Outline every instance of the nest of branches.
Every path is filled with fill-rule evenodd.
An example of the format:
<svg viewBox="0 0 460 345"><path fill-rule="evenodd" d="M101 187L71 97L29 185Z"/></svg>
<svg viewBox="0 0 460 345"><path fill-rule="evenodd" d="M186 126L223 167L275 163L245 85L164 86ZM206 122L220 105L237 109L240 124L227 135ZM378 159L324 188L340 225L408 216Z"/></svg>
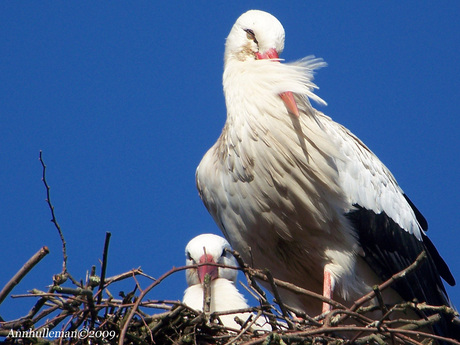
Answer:
<svg viewBox="0 0 460 345"><path fill-rule="evenodd" d="M423 252L414 263L354 302L352 306L348 307L310 291L275 278L267 271L253 269L243 262L237 252L232 251L247 279L246 289L260 301L258 306L242 310L214 313L209 310L210 287L206 286L202 312L190 308L178 301L154 300L155 289L160 283L167 284L167 277L191 267L176 267L156 279L146 274L139 268L111 277L105 276L110 238L110 233L106 234L99 275L96 266L92 266L84 280L76 281L67 270L67 260L65 240L54 213L45 176L46 167L40 154L40 158L43 168L43 181L46 187L48 204L50 208L53 222L61 238L64 258L62 272L53 276L51 287L46 291L34 289L27 294L10 296L16 298L33 297L37 299L27 314L19 319L7 321L0 318L0 337L4 337L5 341L12 344L210 344L300 344L412 344L417 345L443 342L460 345L458 341L431 334L429 330L444 316L454 319L458 314L447 306L430 306L423 303L410 302L389 306L384 302L381 293L398 280L415 271L427 257ZM278 291L279 287L315 298L332 306L332 311L317 316L308 315L283 303ZM0 292L0 305L27 273L49 252L47 247L43 247L32 256ZM244 322L236 317L236 321L241 325L240 329L229 329L221 324L220 315L252 311L253 316ZM124 280L133 280L134 289L114 297L110 291L118 291L116 283ZM271 286L273 297L268 297L258 284L261 280ZM260 324L261 319L271 325L271 331L266 331L254 326L256 321ZM143 288L138 279L139 275L151 279L151 284ZM418 319L405 319L400 316L405 314L424 315ZM371 300L379 302L368 306Z"/></svg>
<svg viewBox="0 0 460 345"><path fill-rule="evenodd" d="M94 265L84 283L75 281L67 271L53 276L53 284L48 291L32 290L27 294L11 296L16 298L35 296L37 300L27 315L16 320L0 322L0 336L4 336L7 342L17 344L47 343L62 344L219 344L343 344L347 343L364 344L424 344L444 341L460 345L457 341L430 334L426 330L440 320L442 314L455 317L457 312L446 306L430 306L423 303L407 302L389 307L384 304L380 293L396 281L417 268L425 256L421 255L413 264L358 300L349 308L315 293L272 277L269 272L253 269L244 264L236 252L234 252L248 281L247 289L259 299L259 306L235 311L211 313L205 307L203 312L193 310L178 301L148 299L147 295L154 295L156 286L162 283L166 285L168 276L191 267L175 267L156 280L137 269L112 277L103 278L106 265L108 244L110 237L108 232L106 240L100 276L96 275ZM332 311L324 315L309 316L282 303L278 293L278 288L288 289L300 294L305 294L332 305ZM236 317L242 329L229 329L221 324L220 315L249 312L254 316L243 322ZM115 291L116 283L128 279L133 280L135 288L129 292L121 292L116 299L109 290ZM15 277L27 271L48 253L45 246L28 261ZM429 316L417 320L394 318L395 313L412 311ZM266 281L271 285L275 298L270 302L263 290L257 285L259 280ZM252 325L262 317L271 325L272 331L263 331ZM136 277L141 275L153 280L149 286L143 288ZM382 302L377 305L365 306L373 298ZM0 294L0 302L5 296L5 287ZM381 318L370 317L380 311ZM209 296L204 296L204 307Z"/></svg>

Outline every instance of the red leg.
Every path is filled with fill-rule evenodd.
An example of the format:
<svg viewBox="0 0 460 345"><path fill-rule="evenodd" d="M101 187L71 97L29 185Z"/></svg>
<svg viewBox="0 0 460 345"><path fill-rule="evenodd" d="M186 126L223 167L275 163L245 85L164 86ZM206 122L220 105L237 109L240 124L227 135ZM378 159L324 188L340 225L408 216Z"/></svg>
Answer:
<svg viewBox="0 0 460 345"><path fill-rule="evenodd" d="M332 276L330 271L326 265L324 268L324 272L323 291L323 296L332 299L333 295L333 291ZM322 313L325 313L331 311L332 307L330 304L323 302Z"/></svg>

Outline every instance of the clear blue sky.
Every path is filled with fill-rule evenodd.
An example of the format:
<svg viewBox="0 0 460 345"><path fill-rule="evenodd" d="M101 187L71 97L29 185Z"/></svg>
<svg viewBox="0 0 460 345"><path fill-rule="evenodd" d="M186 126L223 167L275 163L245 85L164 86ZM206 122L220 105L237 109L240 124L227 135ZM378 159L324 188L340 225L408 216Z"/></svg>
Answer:
<svg viewBox="0 0 460 345"><path fill-rule="evenodd" d="M365 142L391 170L404 190L430 222L429 235L460 283L459 143L460 53L460 3L456 1L381 2L303 1L288 2L149 2L145 1L75 2L22 2L4 1L0 3L0 187L0 209L2 248L0 252L0 287L4 285L26 260L42 246L47 245L51 252L12 292L17 295L33 288L45 290L53 274L60 272L62 263L60 240L50 220L38 157L41 149L47 165L53 203L67 242L69 271L76 279L83 279L87 270L101 258L105 232L112 232L107 275L113 275L141 266L146 273L158 277L173 267L183 265L185 244L194 236L205 232L220 233L198 197L194 179L195 169L205 152L217 139L226 118L221 81L225 39L238 15L252 8L270 11L282 22L286 30L285 59L291 61L313 54L324 59L330 65L317 73L318 94L330 104L320 109L349 128ZM185 284L184 274L179 272L150 293L149 298L181 299ZM0 315L7 320L24 315L34 303L34 299L16 300L9 298L0 307ZM460 287L448 288L454 302L460 308ZM124 289L135 286L131 281Z"/></svg>

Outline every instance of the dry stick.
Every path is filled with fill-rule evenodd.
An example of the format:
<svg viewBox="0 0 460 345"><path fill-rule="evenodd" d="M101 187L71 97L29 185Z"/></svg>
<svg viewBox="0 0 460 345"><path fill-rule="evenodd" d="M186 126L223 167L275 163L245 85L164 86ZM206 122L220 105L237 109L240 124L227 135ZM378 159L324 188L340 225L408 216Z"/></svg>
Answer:
<svg viewBox="0 0 460 345"><path fill-rule="evenodd" d="M263 296L256 288L260 289L257 285L253 286L252 283L256 284L253 278L252 281L247 272L244 272L245 275L250 287L247 286L240 281L240 285L249 293L256 299L260 302L260 308L257 310L262 310L264 316L268 322L272 327L273 330L277 329L277 322L275 314L271 309L277 310L267 301L265 294L261 289Z"/></svg>
<svg viewBox="0 0 460 345"><path fill-rule="evenodd" d="M241 283L246 290L257 298L260 304L261 308L267 311L263 314L268 318L269 322L273 329L276 329L277 322L275 317L271 312L274 308L268 300L266 295L264 291L260 288L255 279L247 270L244 270L244 274L250 287L251 287L252 291L247 287ZM233 254L240 266L241 267L247 268L247 266L240 257L238 252L234 251Z"/></svg>
<svg viewBox="0 0 460 345"><path fill-rule="evenodd" d="M296 316L308 321L311 325L316 326L322 326L322 323L317 320L316 318L312 317L305 312L296 308L287 305L286 308L291 312L295 314Z"/></svg>
<svg viewBox="0 0 460 345"><path fill-rule="evenodd" d="M70 310L62 310L60 314L56 316L52 319L45 322L46 323L40 326L41 327L36 327L36 330L39 331L47 328L50 330L54 329L61 321L65 320L68 316L72 315L72 311Z"/></svg>
<svg viewBox="0 0 460 345"><path fill-rule="evenodd" d="M352 338L349 342L350 344L354 344L358 345L363 344L370 344L377 343L382 345L386 345L390 343L389 341L385 341L384 338L388 338L387 336L380 334L374 333L367 336L358 337ZM392 333L390 334L392 337L391 344L406 344L421 345L425 345L425 344L414 339L410 337L400 334L396 335ZM363 332L358 333L361 335Z"/></svg>
<svg viewBox="0 0 460 345"><path fill-rule="evenodd" d="M87 296L85 297L91 296L92 298L93 293L91 289L79 288L74 288L58 286L52 286L52 291L54 291L58 292L62 294L68 294L76 296Z"/></svg>
<svg viewBox="0 0 460 345"><path fill-rule="evenodd" d="M102 296L102 292L104 285L105 277L106 273L107 263L108 250L111 234L110 232L106 232L106 234L103 252L103 258L101 272L100 282L98 291L97 304L99 304L101 300Z"/></svg>
<svg viewBox="0 0 460 345"><path fill-rule="evenodd" d="M396 305L392 308L399 308L404 311L408 307L414 309L412 310L421 311L433 311L440 312L444 314L446 314L452 317L457 317L460 315L454 309L445 305L439 306L428 305L426 302L419 303L411 302L405 302ZM456 319L453 319L452 322L455 322Z"/></svg>
<svg viewBox="0 0 460 345"><path fill-rule="evenodd" d="M282 300L273 277L271 273L268 269L264 269L264 273L267 277L270 284L272 288L272 291L276 300L276 301L280 308L285 321L288 325L288 328L291 330L295 329L293 322L289 319L289 315L287 310Z"/></svg>
<svg viewBox="0 0 460 345"><path fill-rule="evenodd" d="M47 197L46 201L50 209L52 217L51 221L55 226L58 231L60 238L61 238L63 255L63 269L62 274L66 274L67 272L67 263L66 244L62 231L59 225L55 216L54 207L51 202L50 197L50 188L47 182L46 177L46 166L43 160L42 156L42 152L40 149L39 155L39 159L43 168L42 173L42 180L45 186L46 190Z"/></svg>
<svg viewBox="0 0 460 345"><path fill-rule="evenodd" d="M129 315L123 321L122 325L123 325L119 338L119 345L123 345L126 334L129 324L137 309L140 303L147 293L161 282L170 275L180 270L190 269L190 266L183 266L181 267L172 269L164 274L145 289L139 296L130 311Z"/></svg>
<svg viewBox="0 0 460 345"><path fill-rule="evenodd" d="M354 302L352 306L349 310L354 312L362 305L367 302L376 297L376 291L380 292L391 286L395 282L409 274L417 268L427 257L426 251L422 251L413 263L407 267L403 270L395 274L387 280L381 284L376 287L371 291ZM345 315L336 323L341 323L345 321L349 316Z"/></svg>
<svg viewBox="0 0 460 345"><path fill-rule="evenodd" d="M140 284L136 277L136 276L133 275L132 277L135 282L135 285L136 289L140 291L141 293L142 291L142 289Z"/></svg>
<svg viewBox="0 0 460 345"><path fill-rule="evenodd" d="M294 284L287 282L274 278L273 280L279 288L281 287L294 292L315 298L321 301L329 304L336 308L343 309L348 309L344 305L340 303L316 293L297 286ZM251 268L248 268L249 272L257 278L268 282L269 281L267 276L259 270Z"/></svg>
<svg viewBox="0 0 460 345"><path fill-rule="evenodd" d="M254 316L249 317L243 325L241 330L236 337L232 339L224 345L229 345L233 344L237 341L254 325L258 319L262 314L262 310L259 310L255 318L254 317L252 321L248 321Z"/></svg>
<svg viewBox="0 0 460 345"><path fill-rule="evenodd" d="M338 321L334 322L336 324L332 326L332 319L338 314L343 314L347 316L347 318L351 317L365 326L370 325L375 321L365 316L352 310L346 309L348 310L338 309L334 309L326 315L323 328L333 327L341 322L341 320L345 320L345 317L341 317ZM354 343L358 338L362 340L361 335L365 332L361 331L356 334L349 342ZM392 343L395 344L395 340L405 339L408 337L398 334L397 336L391 333L391 337L395 338ZM387 328L386 324L376 327L383 330ZM370 335L369 337L373 337L375 335ZM321 327L321 324L316 325ZM421 344L415 343L417 345Z"/></svg>
<svg viewBox="0 0 460 345"><path fill-rule="evenodd" d="M237 269L236 267L218 264L212 263L203 263L199 264L187 266L183 266L171 269L170 271L166 272L140 293L139 297L138 297L129 313L123 322L123 326L119 338L119 344L122 345L124 341L129 324L134 315L142 300L148 292L158 285L169 276L174 273L184 270L193 268L197 268L201 266L212 266L228 268Z"/></svg>
<svg viewBox="0 0 460 345"><path fill-rule="evenodd" d="M31 269L49 253L49 249L44 245L40 250L33 255L23 266L10 280L3 288L0 293L0 305L7 296L13 289Z"/></svg>
<svg viewBox="0 0 460 345"><path fill-rule="evenodd" d="M243 260L240 255L238 251L234 250L226 250L230 251L237 261L239 265L243 270L249 284L259 295L260 297L262 308L267 306L272 307L267 298L265 293L258 285L255 279L253 274L251 273L251 269ZM278 291L276 288L276 283L271 276L271 284L275 286L274 290L275 298L276 299L281 302ZM290 308L283 304L283 307L285 310L282 309L284 320L287 321L289 320L286 318L286 310ZM301 313L306 316L303 316L311 321L316 322L311 318L304 313ZM270 322L274 321L269 317ZM288 323L290 328L292 323Z"/></svg>
<svg viewBox="0 0 460 345"><path fill-rule="evenodd" d="M50 200L50 188L46 180L46 166L42 158L42 150L39 154L39 159L43 168L42 173L42 180L44 184L46 189L47 197L46 201L51 211L52 217L51 221L52 221L57 229L61 239L63 250L63 271L60 275L55 275L53 278L54 283L60 283L64 282L66 276L70 278L74 283L75 285L79 285L76 282L67 271L66 262L67 262L66 247L66 243L64 239L63 234L55 216L54 207ZM46 302L46 298L40 298L24 318L25 319L32 319L36 315ZM52 288L48 291L51 293L53 292Z"/></svg>
<svg viewBox="0 0 460 345"><path fill-rule="evenodd" d="M242 288L246 290L247 294L248 293L255 299L262 303L261 299L263 299L263 298L256 289L253 288L250 281L248 277L246 277L248 285L247 285L241 281L238 282Z"/></svg>
<svg viewBox="0 0 460 345"><path fill-rule="evenodd" d="M185 309L187 309L187 307L183 305L182 305L170 312L158 315L155 316L158 318L158 322L151 330L152 334L156 333L164 327L170 320L175 318L177 316Z"/></svg>
<svg viewBox="0 0 460 345"><path fill-rule="evenodd" d="M139 275L146 277L152 280L156 280L148 275L147 275L142 272L141 268L137 268L127 272L113 276L106 279L105 280L103 288L105 289L111 284L134 276ZM99 291L95 294L98 295Z"/></svg>
<svg viewBox="0 0 460 345"><path fill-rule="evenodd" d="M49 299L46 297L41 297L35 304L29 312L23 319L32 319L40 310L46 302ZM50 288L48 292L48 293L52 293L54 289Z"/></svg>
<svg viewBox="0 0 460 345"><path fill-rule="evenodd" d="M37 289L33 289L29 291L31 293L19 294L11 295L11 298L19 298L34 297L32 298L41 297L48 297L51 301L52 299L52 298L57 296L56 294L54 293L52 293L41 291ZM60 297L62 296L58 296L59 298Z"/></svg>
<svg viewBox="0 0 460 345"><path fill-rule="evenodd" d="M377 290L382 291L389 287L395 282L409 274L419 266L423 260L427 259L427 255L425 251L422 251L418 256L414 262L409 266L403 270L395 274L386 281L378 286ZM373 290L356 301L350 309L354 311L360 306L375 297L375 290Z"/></svg>
<svg viewBox="0 0 460 345"><path fill-rule="evenodd" d="M240 255L237 251L233 250L231 252L246 275L250 277L248 280L253 288L257 288L256 291L260 292L265 298L265 293L259 288L254 278L257 278L269 282L278 286L297 293L302 294L318 299L331 305L339 309L347 309L345 306L339 303L320 294L315 293L311 291L301 288L291 283L286 282L275 278L269 279L269 277L260 270L249 267L242 259ZM318 323L310 317L304 313L301 314L305 315L303 317L314 323ZM294 309L290 307L284 305L285 308L294 311ZM296 314L299 314L299 311L295 311Z"/></svg>
<svg viewBox="0 0 460 345"><path fill-rule="evenodd" d="M328 327L324 327L302 331L293 332L282 336L288 338L294 336L307 336L330 333L337 332L352 332L361 331L364 333L372 333L381 332L380 334L384 333L397 334L398 336L402 335L421 336L441 341L449 342L456 345L460 345L459 341L453 339L440 336L412 330L405 330L396 328L392 328L386 329L384 331L376 327L361 327L352 325L350 326ZM268 336L263 337L243 343L242 345L253 345L263 343ZM407 338L406 341L412 341L416 344L419 343L413 340L414 339Z"/></svg>
<svg viewBox="0 0 460 345"><path fill-rule="evenodd" d="M276 278L273 278L273 281L276 285L297 293L306 295L320 300L331 305L336 308L347 309L345 306L335 301L324 296L305 289L299 287L294 284L280 280ZM250 267L246 264L245 264L240 255L237 251L233 250L231 252L241 267L243 271L251 276L251 281L253 281L252 277L258 278L267 282L270 282L269 277L261 270Z"/></svg>
<svg viewBox="0 0 460 345"><path fill-rule="evenodd" d="M363 304L375 297L379 298L379 294L381 300L381 291L391 286L393 283L409 274L418 267L422 261L427 258L426 252L422 251L413 263L403 270L395 274L386 281L378 286L374 287L373 286L373 290L356 301L350 309L351 311L355 311ZM340 319L339 322L343 322L349 317L346 315ZM385 318L389 312L387 311L382 319L386 319ZM364 332L359 332L356 337L361 335ZM383 301L379 300L379 303L383 304Z"/></svg>
<svg viewBox="0 0 460 345"><path fill-rule="evenodd" d="M268 300L264 291L260 288L252 275L250 275L249 270L249 266L245 263L241 257L241 256L238 251L234 250L226 249L226 251L230 252L234 257L241 268L242 268L248 283L256 292L259 296L259 300L262 299L261 303L263 306L268 305L266 306L271 306L271 305Z"/></svg>
<svg viewBox="0 0 460 345"><path fill-rule="evenodd" d="M356 321L363 325L367 325L375 321L363 315L356 312L351 311L347 309L334 309L329 312L326 315L323 322L323 326L338 326L339 322L334 320L337 318L337 315L347 315L352 318ZM322 324L317 322L315 325L319 327Z"/></svg>
<svg viewBox="0 0 460 345"><path fill-rule="evenodd" d="M375 285L374 287L373 285L373 290L377 299L378 302L383 315L378 322L377 326L380 326L381 324L385 319L387 312L388 314L388 309L385 304L383 300L383 297L377 285ZM395 342L395 337L392 333L391 335L393 345Z"/></svg>
<svg viewBox="0 0 460 345"><path fill-rule="evenodd" d="M139 313L138 315L140 316L142 321L144 325L144 326L149 333L151 342L153 345L155 342L153 336L153 334L148 325L144 317L144 316Z"/></svg>
<svg viewBox="0 0 460 345"><path fill-rule="evenodd" d="M388 309L385 304L383 300L383 297L380 290L379 289L377 285L375 286L373 286L373 290L377 299L378 302L383 314L387 313L388 311Z"/></svg>
<svg viewBox="0 0 460 345"><path fill-rule="evenodd" d="M375 297L378 299L380 304L383 305L383 300L380 292L392 285L393 283L407 275L417 268L422 261L427 258L426 252L422 251L413 263L407 267L403 270L395 274L386 281L378 286L374 286L372 291L362 297L356 301L350 309L351 311L355 311L363 304ZM380 323L388 316L390 312L385 308L386 312L382 318L379 322ZM343 316L345 317L340 318L339 322L344 322L348 317L348 315ZM354 337L356 338L364 332L360 332Z"/></svg>
<svg viewBox="0 0 460 345"><path fill-rule="evenodd" d="M212 298L211 283L211 275L207 272L204 277L203 286L204 289L203 294L203 312L205 317L206 323L206 325L210 326L210 321L211 310L210 312Z"/></svg>
<svg viewBox="0 0 460 345"><path fill-rule="evenodd" d="M22 317L16 320L4 322L1 324L1 328L4 329L17 329L25 326L25 319L26 318ZM43 311L35 318L30 321L29 325L34 325L44 317L48 315L57 310L61 309L59 305L55 305Z"/></svg>
<svg viewBox="0 0 460 345"><path fill-rule="evenodd" d="M70 329L68 328L71 324L73 320L77 315L73 314L75 315L72 315L66 323L62 326L62 330L66 330L71 331L74 329ZM61 337L65 334L61 334L63 335L60 337L59 345L63 344L62 343L63 337Z"/></svg>
<svg viewBox="0 0 460 345"><path fill-rule="evenodd" d="M48 301L54 304L58 305L62 308L63 308L66 302L63 297L65 296L63 296L57 295L53 293L48 293L41 291L37 289L32 289L31 291L30 289L31 296L33 296L38 297L36 296L45 297L45 295L48 299Z"/></svg>
<svg viewBox="0 0 460 345"><path fill-rule="evenodd" d="M373 320L363 315L353 311L349 310L334 309L326 315L324 322L324 326L327 327L334 326L331 321L334 316L338 314L345 314L349 316L354 318L356 321L361 322L364 326L373 324ZM399 340L400 343L402 338L402 340L407 340L405 336L400 334L396 335L391 332L391 336L393 340L392 344L396 344L395 340ZM361 335L365 332L361 331L356 334L349 342L353 344L358 338L361 340ZM381 329L382 331L388 328L386 324L382 325L376 327ZM370 335L369 338L375 338L375 335ZM414 342L415 345L422 345L417 342ZM341 321L339 320L337 323ZM346 318L341 318L344 319Z"/></svg>

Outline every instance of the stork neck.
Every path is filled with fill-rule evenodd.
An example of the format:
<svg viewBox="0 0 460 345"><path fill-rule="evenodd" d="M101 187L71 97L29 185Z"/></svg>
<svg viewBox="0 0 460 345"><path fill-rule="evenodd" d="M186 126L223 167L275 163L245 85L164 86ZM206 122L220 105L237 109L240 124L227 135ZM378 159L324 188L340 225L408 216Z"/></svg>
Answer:
<svg viewBox="0 0 460 345"><path fill-rule="evenodd" d="M264 70L264 65L274 63L269 61L256 60L252 61L241 61L233 59L234 60L228 60L225 66L223 77L223 86L227 109L227 122L234 123L260 122L262 117L266 116L277 117L281 115L287 115L287 111L278 93L270 89Z"/></svg>

